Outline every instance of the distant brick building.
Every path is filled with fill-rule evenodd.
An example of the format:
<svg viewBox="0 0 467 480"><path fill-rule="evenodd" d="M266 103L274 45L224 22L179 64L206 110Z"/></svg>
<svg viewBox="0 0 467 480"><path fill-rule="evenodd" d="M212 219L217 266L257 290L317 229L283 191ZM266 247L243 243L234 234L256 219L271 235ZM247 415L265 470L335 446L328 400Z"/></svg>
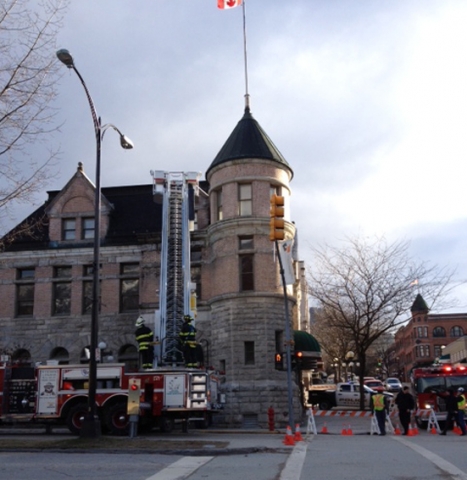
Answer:
<svg viewBox="0 0 467 480"><path fill-rule="evenodd" d="M286 238L295 236L295 225L290 221L292 169L246 107L244 115L208 169L201 187L207 194L196 198L196 230L191 235L191 273L197 289L198 303L196 323L199 342L205 347L205 361L223 373L222 387L226 400L224 413L218 420L228 425L267 425L267 410L271 405L279 412L287 412L287 389L286 374L274 369L274 353L283 349L285 321L283 292L272 243L269 239L269 197L274 193L285 197ZM16 360L33 361L57 360L63 363L87 362L86 351L90 343L90 323L94 226L94 186L80 164L78 170L62 190L49 192L47 202L24 221L40 221L31 234L20 234L0 255L0 352L11 354ZM105 354L112 354L115 359L135 369L137 358L134 323L139 314L151 319L159 304L161 237L161 205L153 200L152 184L102 188L99 340L107 345ZM308 331L309 325L304 263L295 261L297 283L287 289L292 329ZM298 388L294 388L295 408L299 413ZM275 419L279 426L286 417Z"/></svg>
<svg viewBox="0 0 467 480"><path fill-rule="evenodd" d="M412 316L406 325L400 328L395 335L395 344L390 353L390 372L398 374L403 380L408 381L413 368L431 365L437 359L442 357L444 347L467 334L467 313L451 314L430 314L428 306L422 296L418 294L411 308Z"/></svg>

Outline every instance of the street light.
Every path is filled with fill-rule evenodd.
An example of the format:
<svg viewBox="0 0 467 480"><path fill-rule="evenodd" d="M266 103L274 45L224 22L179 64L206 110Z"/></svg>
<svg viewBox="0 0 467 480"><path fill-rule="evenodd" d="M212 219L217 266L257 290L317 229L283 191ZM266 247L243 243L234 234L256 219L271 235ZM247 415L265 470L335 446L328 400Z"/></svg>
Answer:
<svg viewBox="0 0 467 480"><path fill-rule="evenodd" d="M101 125L101 118L97 116L95 107L87 87L81 75L75 66L73 58L68 50L64 49L60 49L56 53L59 60L76 73L84 88L90 107L94 126L96 142L96 172L94 234L93 257L93 277L91 323L90 350L89 373L88 404L88 410L83 422L80 436L86 438L92 438L99 437L101 433L100 422L96 408L97 362L96 355L98 336L99 310L99 268L100 246L100 229L101 195L100 169L101 157L101 143L104 137L105 131L109 128L115 129L120 136L120 143L123 149L133 149L133 142L120 132L120 130L112 124Z"/></svg>

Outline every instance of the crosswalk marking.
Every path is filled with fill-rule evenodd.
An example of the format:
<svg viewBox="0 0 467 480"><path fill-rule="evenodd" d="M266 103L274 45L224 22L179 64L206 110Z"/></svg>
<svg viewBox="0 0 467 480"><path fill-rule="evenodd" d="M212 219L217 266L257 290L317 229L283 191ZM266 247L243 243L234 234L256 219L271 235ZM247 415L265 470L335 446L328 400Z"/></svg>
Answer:
<svg viewBox="0 0 467 480"><path fill-rule="evenodd" d="M146 479L147 480L181 480L188 477L190 475L213 458L212 456L202 457L193 457L187 456L180 459L157 473Z"/></svg>

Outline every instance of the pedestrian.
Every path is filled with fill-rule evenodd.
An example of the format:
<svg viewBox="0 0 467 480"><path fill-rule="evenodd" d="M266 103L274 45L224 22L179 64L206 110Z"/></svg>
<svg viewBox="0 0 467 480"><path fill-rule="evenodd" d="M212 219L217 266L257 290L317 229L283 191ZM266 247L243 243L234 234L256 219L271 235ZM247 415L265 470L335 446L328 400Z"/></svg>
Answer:
<svg viewBox="0 0 467 480"><path fill-rule="evenodd" d="M461 436L465 436L466 434L465 414L466 404L466 398L464 392L464 388L459 387L457 391L457 403L458 409L456 421L461 430Z"/></svg>
<svg viewBox="0 0 467 480"><path fill-rule="evenodd" d="M141 368L145 369L153 369L154 353L154 349L153 345L154 337L152 330L146 326L144 318L141 315L137 320L135 324L137 328L135 332L136 341L138 342L138 348L140 355Z"/></svg>
<svg viewBox="0 0 467 480"><path fill-rule="evenodd" d="M193 319L190 315L184 315L184 323L180 332L179 335L182 344L185 363L185 367L198 367L197 356L196 329L192 323Z"/></svg>
<svg viewBox="0 0 467 480"><path fill-rule="evenodd" d="M372 407L372 411L376 417L380 433L379 435L386 435L386 429L385 425L386 421L386 416L389 410L387 400L385 395L381 393L377 393L372 395L371 399Z"/></svg>
<svg viewBox="0 0 467 480"><path fill-rule="evenodd" d="M458 417L458 398L454 390L455 389L449 389L447 397L445 394L436 394L445 399L446 411L446 420L442 431L439 435L446 435L448 429L452 429L454 421L456 421Z"/></svg>
<svg viewBox="0 0 467 480"><path fill-rule="evenodd" d="M415 402L413 396L410 394L408 386L404 386L402 390L398 394L395 400L395 402L398 408L400 422L403 429L403 435L408 435L409 428L411 416L411 412L415 407Z"/></svg>

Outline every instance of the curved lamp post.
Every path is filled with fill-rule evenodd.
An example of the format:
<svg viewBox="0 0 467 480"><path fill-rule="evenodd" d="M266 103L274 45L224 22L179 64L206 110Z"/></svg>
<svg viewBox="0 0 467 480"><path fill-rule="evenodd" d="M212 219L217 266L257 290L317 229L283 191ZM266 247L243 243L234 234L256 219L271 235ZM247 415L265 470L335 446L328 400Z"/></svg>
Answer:
<svg viewBox="0 0 467 480"><path fill-rule="evenodd" d="M90 350L89 375L88 406L87 414L83 420L81 432L81 437L93 438L100 436L101 432L100 420L97 414L96 405L97 367L96 350L97 350L99 314L99 268L100 246L100 229L101 195L100 169L101 157L101 145L106 129L111 128L116 131L120 136L120 143L123 149L133 149L133 142L120 132L120 130L112 124L101 125L101 119L97 114L95 107L87 87L81 75L75 66L73 58L68 50L61 49L56 52L58 59L77 74L84 88L90 107L94 126L96 142L96 172L94 234L93 261L93 277L91 323Z"/></svg>

